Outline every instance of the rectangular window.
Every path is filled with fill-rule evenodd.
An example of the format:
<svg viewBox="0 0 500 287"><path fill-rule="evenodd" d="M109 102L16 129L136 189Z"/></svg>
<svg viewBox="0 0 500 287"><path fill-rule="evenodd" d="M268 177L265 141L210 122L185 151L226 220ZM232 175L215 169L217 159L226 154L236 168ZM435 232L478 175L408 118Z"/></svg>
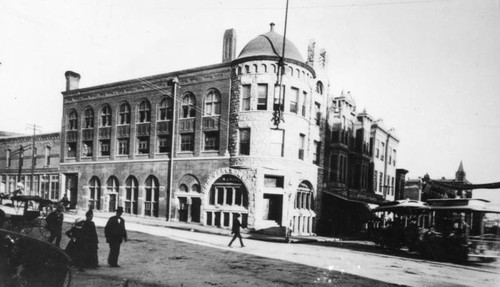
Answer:
<svg viewBox="0 0 500 287"><path fill-rule="evenodd" d="M168 137L169 136L158 136L158 152L161 153L169 153L171 149L171 142Z"/></svg>
<svg viewBox="0 0 500 287"><path fill-rule="evenodd" d="M242 109L243 111L250 110L251 96L251 85L242 85Z"/></svg>
<svg viewBox="0 0 500 287"><path fill-rule="evenodd" d="M268 85L266 84L259 84L258 87L258 93L257 110L267 110L267 106L268 90Z"/></svg>
<svg viewBox="0 0 500 287"><path fill-rule="evenodd" d="M304 160L305 141L305 136L304 134L300 134L299 140L299 144L298 157L300 160Z"/></svg>
<svg viewBox="0 0 500 287"><path fill-rule="evenodd" d="M393 177L391 177L391 193L393 196L395 191L394 188L395 178Z"/></svg>
<svg viewBox="0 0 500 287"><path fill-rule="evenodd" d="M383 182L384 176L382 172L380 172L379 175L379 192L383 192Z"/></svg>
<svg viewBox="0 0 500 287"><path fill-rule="evenodd" d="M219 132L205 132L204 135L204 150L208 151L209 150L218 150L219 148Z"/></svg>
<svg viewBox="0 0 500 287"><path fill-rule="evenodd" d="M376 142L375 157L378 158L379 158L380 150L380 140L377 139Z"/></svg>
<svg viewBox="0 0 500 287"><path fill-rule="evenodd" d="M284 177L282 176L268 175L264 175L264 186L269 187L283 188L284 186Z"/></svg>
<svg viewBox="0 0 500 287"><path fill-rule="evenodd" d="M138 141L137 152L139 154L148 154L149 152L149 137L138 137Z"/></svg>
<svg viewBox="0 0 500 287"><path fill-rule="evenodd" d="M92 157L93 153L92 154L93 148L93 142L91 141L84 141L83 144L82 156L85 157Z"/></svg>
<svg viewBox="0 0 500 287"><path fill-rule="evenodd" d="M100 140L100 155L103 156L109 156L110 154L110 140Z"/></svg>
<svg viewBox="0 0 500 287"><path fill-rule="evenodd" d="M389 150L388 153L389 151L388 158L388 164L391 165L392 163L392 150L389 146Z"/></svg>
<svg viewBox="0 0 500 287"><path fill-rule="evenodd" d="M393 165L396 166L396 151L394 148L393 153Z"/></svg>
<svg viewBox="0 0 500 287"><path fill-rule="evenodd" d="M121 155L128 155L129 153L129 139L118 139L118 154Z"/></svg>
<svg viewBox="0 0 500 287"><path fill-rule="evenodd" d="M314 141L313 145L313 164L319 165L320 163L320 151L321 143L317 141Z"/></svg>
<svg viewBox="0 0 500 287"><path fill-rule="evenodd" d="M180 146L180 150L183 151L194 151L194 134L188 133L190 134L181 134L180 141L181 141Z"/></svg>
<svg viewBox="0 0 500 287"><path fill-rule="evenodd" d="M239 148L239 154L242 155L250 155L250 129L240 129L239 134L239 141L240 139Z"/></svg>
<svg viewBox="0 0 500 287"><path fill-rule="evenodd" d="M283 157L283 153L284 147L283 148L284 142L284 130L276 129L271 129L270 132L270 137L269 152L271 156L278 156Z"/></svg>
<svg viewBox="0 0 500 287"><path fill-rule="evenodd" d="M223 188L217 188L217 204L222 205L224 204L224 197L225 189Z"/></svg>
<svg viewBox="0 0 500 287"><path fill-rule="evenodd" d="M11 162L12 164L11 157L11 151L9 148L6 152L6 157L7 167L11 167Z"/></svg>
<svg viewBox="0 0 500 287"><path fill-rule="evenodd" d="M273 110L276 111L280 110L283 111L284 109L285 88L285 86L283 85L281 86L281 90L279 85L275 85L274 89L274 95Z"/></svg>
<svg viewBox="0 0 500 287"><path fill-rule="evenodd" d="M303 92L303 96L301 100L301 112L302 116L306 117L306 107L307 93L305 92Z"/></svg>
<svg viewBox="0 0 500 287"><path fill-rule="evenodd" d="M299 92L299 89L291 87L293 88L291 88L290 107L290 112L293 113L298 113Z"/></svg>
<svg viewBox="0 0 500 287"><path fill-rule="evenodd" d="M51 175L50 178L50 199L55 200L59 200L59 176L57 175Z"/></svg>
<svg viewBox="0 0 500 287"><path fill-rule="evenodd" d="M381 142L381 147L380 158L383 162L384 159L385 149L385 143L383 142Z"/></svg>
<svg viewBox="0 0 500 287"><path fill-rule="evenodd" d="M76 157L76 143L70 142L72 143L67 143L67 152L68 150L67 155L69 157Z"/></svg>
<svg viewBox="0 0 500 287"><path fill-rule="evenodd" d="M316 102L315 103L315 120L314 118L316 125L320 126L318 125L320 125L321 115L321 107L320 103Z"/></svg>
<svg viewBox="0 0 500 287"><path fill-rule="evenodd" d="M376 171L374 171L374 190L376 193L378 186L378 172Z"/></svg>

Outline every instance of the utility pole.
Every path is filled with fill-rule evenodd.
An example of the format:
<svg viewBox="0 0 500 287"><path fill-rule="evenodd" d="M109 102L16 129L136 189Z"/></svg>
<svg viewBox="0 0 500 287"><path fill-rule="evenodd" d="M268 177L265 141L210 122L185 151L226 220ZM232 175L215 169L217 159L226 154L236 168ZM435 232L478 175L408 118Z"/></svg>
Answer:
<svg viewBox="0 0 500 287"><path fill-rule="evenodd" d="M24 152L24 148L21 144L20 146L19 151L19 160L18 177L18 182L22 181L21 180L21 176L23 164Z"/></svg>
<svg viewBox="0 0 500 287"><path fill-rule="evenodd" d="M31 126L28 127L33 129L32 146L32 154L31 171L30 190L30 194L34 195L33 192L34 173L36 162L37 150L35 146L35 139L36 131L40 131L39 129L40 127L35 124L34 124Z"/></svg>

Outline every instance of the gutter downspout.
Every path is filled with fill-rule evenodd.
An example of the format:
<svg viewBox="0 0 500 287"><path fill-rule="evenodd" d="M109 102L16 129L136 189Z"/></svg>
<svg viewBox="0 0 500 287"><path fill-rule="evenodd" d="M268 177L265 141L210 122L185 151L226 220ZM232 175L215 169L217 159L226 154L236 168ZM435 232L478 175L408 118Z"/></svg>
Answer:
<svg viewBox="0 0 500 287"><path fill-rule="evenodd" d="M170 159L169 164L169 182L168 191L169 193L168 198L168 202L166 220L171 221L172 202L173 198L173 190L172 192L173 184L173 166L176 137L177 133L176 132L176 116L177 104L176 106L178 83L179 81L177 77L170 80L173 84L172 89L173 106L172 125L171 136L172 134L171 141Z"/></svg>

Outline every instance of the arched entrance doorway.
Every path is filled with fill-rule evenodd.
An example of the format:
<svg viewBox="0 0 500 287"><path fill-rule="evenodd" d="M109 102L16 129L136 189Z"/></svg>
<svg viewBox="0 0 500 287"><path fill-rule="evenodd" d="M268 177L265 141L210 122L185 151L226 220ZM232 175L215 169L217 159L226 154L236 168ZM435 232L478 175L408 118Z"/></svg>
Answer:
<svg viewBox="0 0 500 287"><path fill-rule="evenodd" d="M189 174L182 177L179 183L179 185L175 193L175 195L177 198L178 217L179 221L188 222L200 222L201 196L201 191L198 179L194 176Z"/></svg>
<svg viewBox="0 0 500 287"><path fill-rule="evenodd" d="M314 211L314 192L311 184L307 181L302 181L299 185L296 192L293 209L291 221L292 229L292 234L307 235L314 233L314 222L316 215Z"/></svg>

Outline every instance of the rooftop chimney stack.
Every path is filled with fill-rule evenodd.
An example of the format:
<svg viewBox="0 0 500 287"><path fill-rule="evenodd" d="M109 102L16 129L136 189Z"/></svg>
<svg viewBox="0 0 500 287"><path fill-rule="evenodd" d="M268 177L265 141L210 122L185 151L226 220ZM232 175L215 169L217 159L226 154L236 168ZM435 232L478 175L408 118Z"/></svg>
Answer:
<svg viewBox="0 0 500 287"><path fill-rule="evenodd" d="M66 81L66 91L75 90L75 89L79 89L79 81L81 77L79 74L72 71L68 71L65 73Z"/></svg>
<svg viewBox="0 0 500 287"><path fill-rule="evenodd" d="M273 32L274 30L275 23L270 23L270 31Z"/></svg>
<svg viewBox="0 0 500 287"><path fill-rule="evenodd" d="M227 29L224 34L223 43L223 51L222 62L225 63L230 62L235 59L236 53L236 40L237 42L236 31L233 29Z"/></svg>

